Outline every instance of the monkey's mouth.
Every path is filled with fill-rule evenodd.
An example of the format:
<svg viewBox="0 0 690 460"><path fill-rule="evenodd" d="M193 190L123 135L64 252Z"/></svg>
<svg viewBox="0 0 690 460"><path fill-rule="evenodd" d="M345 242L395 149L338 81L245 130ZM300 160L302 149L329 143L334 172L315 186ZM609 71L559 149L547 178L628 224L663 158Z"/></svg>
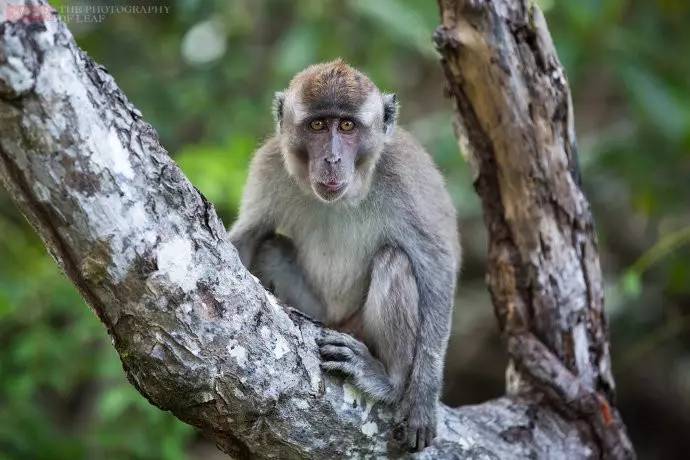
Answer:
<svg viewBox="0 0 690 460"><path fill-rule="evenodd" d="M314 190L318 197L326 201L333 201L341 197L344 193L348 185L348 181L329 181L327 182L318 182L314 184Z"/></svg>
<svg viewBox="0 0 690 460"><path fill-rule="evenodd" d="M344 188L347 184L345 181L330 181L326 182L320 182L319 185L329 192L330 192L334 193L339 191Z"/></svg>

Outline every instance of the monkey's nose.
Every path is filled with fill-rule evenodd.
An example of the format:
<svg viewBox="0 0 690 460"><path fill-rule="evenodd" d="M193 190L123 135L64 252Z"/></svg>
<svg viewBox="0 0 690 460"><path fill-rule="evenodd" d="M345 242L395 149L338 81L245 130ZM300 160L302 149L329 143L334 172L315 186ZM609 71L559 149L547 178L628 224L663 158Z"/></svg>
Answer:
<svg viewBox="0 0 690 460"><path fill-rule="evenodd" d="M326 163L331 164L335 164L340 162L341 161L341 157L339 156L326 156L325 159Z"/></svg>

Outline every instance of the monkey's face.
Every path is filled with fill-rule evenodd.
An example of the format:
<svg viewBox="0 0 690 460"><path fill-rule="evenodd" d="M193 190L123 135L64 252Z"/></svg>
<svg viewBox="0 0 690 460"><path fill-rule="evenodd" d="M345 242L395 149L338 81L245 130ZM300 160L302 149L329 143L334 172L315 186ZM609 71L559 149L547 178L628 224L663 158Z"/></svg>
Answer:
<svg viewBox="0 0 690 460"><path fill-rule="evenodd" d="M353 184L353 177L357 173L357 163L362 163L362 157L367 154L363 144L367 129L361 121L345 114L341 116L330 114L311 116L301 125L303 144L301 152L297 152L307 164L310 188L317 197L326 202L336 201L346 195L349 189Z"/></svg>
<svg viewBox="0 0 690 460"><path fill-rule="evenodd" d="M310 107L300 101L285 107L285 114L279 129L283 152L288 172L295 178L302 189L312 194L322 202L331 203L338 201L355 204L363 199L367 194L375 166L391 129L385 122L385 97L376 90L370 94L360 106L332 103L324 108Z"/></svg>
<svg viewBox="0 0 690 460"><path fill-rule="evenodd" d="M393 94L382 94L366 76L337 59L333 62L309 67L295 77L285 92L277 93L274 104L278 133L287 170L296 180L302 190L315 196L321 201L328 203L339 201L347 203L357 203L367 195L375 167L386 140L390 137L397 113L397 100Z"/></svg>
<svg viewBox="0 0 690 460"><path fill-rule="evenodd" d="M372 172L384 142L383 122L376 123L363 119L359 114L342 110L314 111L292 126L283 126L282 134L286 166L291 175L296 179L302 189L312 194L322 202L331 203L338 201L349 202L358 202L366 195Z"/></svg>

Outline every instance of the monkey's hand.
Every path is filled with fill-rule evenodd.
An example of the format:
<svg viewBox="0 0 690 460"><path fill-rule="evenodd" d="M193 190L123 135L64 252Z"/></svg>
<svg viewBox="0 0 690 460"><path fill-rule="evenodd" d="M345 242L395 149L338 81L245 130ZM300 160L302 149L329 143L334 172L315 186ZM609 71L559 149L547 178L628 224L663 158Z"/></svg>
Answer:
<svg viewBox="0 0 690 460"><path fill-rule="evenodd" d="M325 330L318 343L320 347L320 352L323 360L320 367L326 371L343 374L360 390L375 400L391 403L399 400L400 394L399 388L393 385L382 363L372 355L366 345L357 340L350 335L330 330Z"/></svg>
<svg viewBox="0 0 690 460"><path fill-rule="evenodd" d="M349 335L331 330L325 330L322 337L319 341L320 351L323 360L320 366L326 371L344 374L359 389L373 399L390 404L399 403L402 398L402 387L393 383L388 375L383 364L371 354L367 346ZM402 419L401 432L395 433L399 441L404 441L410 449L420 451L431 444L436 435L436 400L434 396L411 392L404 398L399 415Z"/></svg>

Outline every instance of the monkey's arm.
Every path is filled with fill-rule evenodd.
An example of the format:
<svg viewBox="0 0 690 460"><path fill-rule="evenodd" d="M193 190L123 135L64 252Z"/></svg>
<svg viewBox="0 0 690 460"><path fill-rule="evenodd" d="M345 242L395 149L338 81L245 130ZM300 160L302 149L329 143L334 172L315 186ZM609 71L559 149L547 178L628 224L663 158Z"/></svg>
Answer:
<svg viewBox="0 0 690 460"><path fill-rule="evenodd" d="M261 242L256 251L250 270L257 277L266 288L270 290L282 301L289 305L298 309L313 318L321 321L325 321L325 308L323 303L314 292L305 278L302 270L297 261L294 245L288 238L280 235L274 235Z"/></svg>
<svg viewBox="0 0 690 460"><path fill-rule="evenodd" d="M417 311L418 296L417 287L409 259L404 252L396 248L384 247L375 255L372 265L369 291L362 310L365 340L379 359L374 357L367 346L347 334L331 331L325 332L320 345L323 358L322 367L326 370L344 373L351 378L355 386L374 399L390 403L398 402L402 397L412 362L417 333L418 318Z"/></svg>
<svg viewBox="0 0 690 460"><path fill-rule="evenodd" d="M250 268L259 245L263 239L270 235L271 229L258 224L248 223L245 224L240 223L233 225L228 235L231 242L239 252L240 259L245 267Z"/></svg>
<svg viewBox="0 0 690 460"><path fill-rule="evenodd" d="M275 141L270 140L256 152L250 165L247 181L243 193L239 215L229 231L229 238L238 251L241 260L245 267L250 268L258 247L260 243L274 232L276 218L275 214L278 207L275 202L275 196L274 190L279 189L277 183L280 179L276 176L283 169L280 163L279 152Z"/></svg>

